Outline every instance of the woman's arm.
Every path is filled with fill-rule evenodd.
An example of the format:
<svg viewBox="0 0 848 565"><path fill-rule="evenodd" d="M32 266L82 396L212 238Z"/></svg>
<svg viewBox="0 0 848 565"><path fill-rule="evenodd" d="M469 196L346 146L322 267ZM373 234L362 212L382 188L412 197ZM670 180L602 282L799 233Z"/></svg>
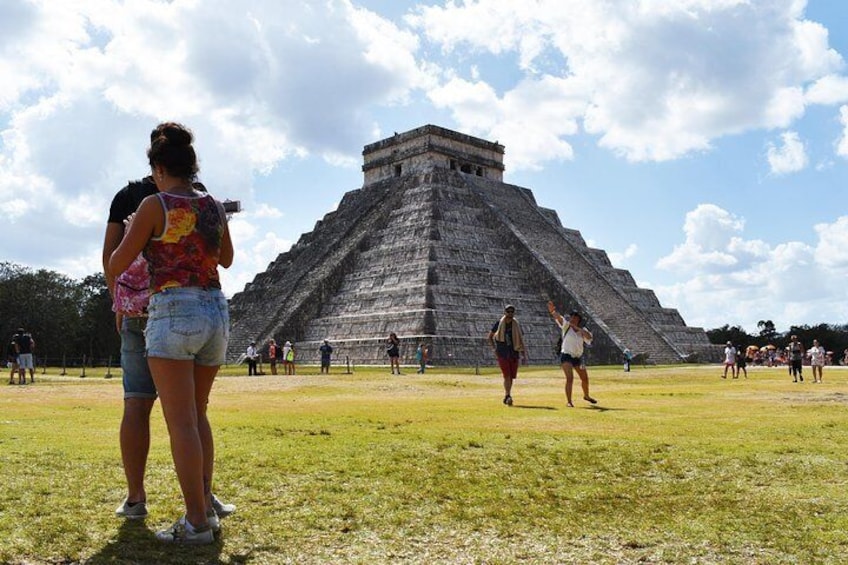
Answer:
<svg viewBox="0 0 848 565"><path fill-rule="evenodd" d="M136 213L132 218L121 242L110 256L108 268L110 276L114 279L124 272L141 252L151 237L156 233L158 219L159 233L164 225L164 214L156 196L148 196L141 203Z"/></svg>
<svg viewBox="0 0 848 565"><path fill-rule="evenodd" d="M552 316L559 327L562 328L564 322L564 318L557 312L554 304L552 301L548 301L548 310L550 315Z"/></svg>

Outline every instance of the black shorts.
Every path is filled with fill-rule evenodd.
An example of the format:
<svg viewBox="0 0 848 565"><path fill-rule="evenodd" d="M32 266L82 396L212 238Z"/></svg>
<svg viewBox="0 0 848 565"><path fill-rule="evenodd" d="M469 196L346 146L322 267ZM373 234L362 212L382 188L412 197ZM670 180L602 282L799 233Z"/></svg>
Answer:
<svg viewBox="0 0 848 565"><path fill-rule="evenodd" d="M560 364L568 363L575 367L583 367L583 356L575 357L566 353L560 353Z"/></svg>

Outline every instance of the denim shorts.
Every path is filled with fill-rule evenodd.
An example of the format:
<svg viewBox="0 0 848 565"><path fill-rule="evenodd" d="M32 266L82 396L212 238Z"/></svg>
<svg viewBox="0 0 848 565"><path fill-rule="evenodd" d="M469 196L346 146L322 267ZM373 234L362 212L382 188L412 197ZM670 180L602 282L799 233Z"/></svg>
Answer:
<svg viewBox="0 0 848 565"><path fill-rule="evenodd" d="M33 353L22 353L18 355L18 364L20 369L27 369L34 370L33 357Z"/></svg>
<svg viewBox="0 0 848 565"><path fill-rule="evenodd" d="M560 363L563 364L568 363L575 367L583 367L583 356L575 357L566 353L560 353Z"/></svg>
<svg viewBox="0 0 848 565"><path fill-rule="evenodd" d="M153 399L157 398L157 392L150 372L145 354L145 339L144 334L147 317L123 317L121 332L121 363L123 378L124 398L140 398Z"/></svg>
<svg viewBox="0 0 848 565"><path fill-rule="evenodd" d="M197 365L210 366L222 365L225 361L229 335L229 317L227 301L221 289L169 288L152 295L148 309L148 320L145 334L148 357L178 360L193 360Z"/></svg>

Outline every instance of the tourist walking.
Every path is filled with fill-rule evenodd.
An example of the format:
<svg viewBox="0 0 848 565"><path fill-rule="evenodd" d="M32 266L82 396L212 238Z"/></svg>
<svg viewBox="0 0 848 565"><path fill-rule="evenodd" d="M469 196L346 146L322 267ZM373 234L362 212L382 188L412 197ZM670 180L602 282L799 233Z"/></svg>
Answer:
<svg viewBox="0 0 848 565"><path fill-rule="evenodd" d="M727 341L724 351L725 358L724 363L724 372L722 376L723 380L727 378L728 369L730 369L732 378L737 378L736 371L736 361L737 351L735 347L733 346L731 341Z"/></svg>
<svg viewBox="0 0 848 565"><path fill-rule="evenodd" d="M390 361L390 365L392 374L400 375L399 354L400 356L399 349L400 341L395 333L391 332L386 340L386 351Z"/></svg>
<svg viewBox="0 0 848 565"><path fill-rule="evenodd" d="M802 344L798 340L797 335L792 335L790 338L790 342L787 347L790 365L789 370L793 378L793 382L803 381L802 369L805 350Z"/></svg>
<svg viewBox="0 0 848 565"><path fill-rule="evenodd" d="M227 301L221 289L217 266L229 267L233 260L233 249L222 204L193 186L198 169L192 133L179 123L162 123L152 135L147 157L159 192L143 200L128 225L127 232L109 260L108 273L113 279L128 268L142 250L148 262L151 280L146 337L147 359L161 402L171 441L171 451L185 506L185 514L170 528L156 533L158 540L171 543L208 544L214 541L213 530L220 527L211 494L213 453L211 428L206 413L210 391L220 365L224 363L229 333L229 318Z"/></svg>
<svg viewBox="0 0 848 565"><path fill-rule="evenodd" d="M822 377L823 367L826 361L826 350L820 345L818 341L814 339L813 342L813 346L807 353L811 359L811 365L814 378L814 383L822 383Z"/></svg>
<svg viewBox="0 0 848 565"><path fill-rule="evenodd" d="M504 393L503 403L508 406L513 406L513 399L511 393L514 381L517 377L519 362L520 358L525 364L528 358L522 330L519 322L515 317L515 308L512 304L505 306L504 313L499 320L494 323L488 335L488 342L492 348L502 373Z"/></svg>
<svg viewBox="0 0 848 565"><path fill-rule="evenodd" d="M740 345L735 347L737 352L736 357L736 373L734 378L738 378L744 371L745 378L748 378L746 366L747 366L747 351L743 350Z"/></svg>
<svg viewBox="0 0 848 565"><path fill-rule="evenodd" d="M580 378L584 400L592 404L596 404L597 400L590 396L588 373L585 364L584 353L585 345L590 345L593 340L593 335L588 329L581 327L582 315L576 311L572 311L567 320L558 313L553 302L549 300L547 309L561 331L562 343L560 355L560 363L566 379L565 386L565 392L568 407L573 407L572 391L575 370Z"/></svg>

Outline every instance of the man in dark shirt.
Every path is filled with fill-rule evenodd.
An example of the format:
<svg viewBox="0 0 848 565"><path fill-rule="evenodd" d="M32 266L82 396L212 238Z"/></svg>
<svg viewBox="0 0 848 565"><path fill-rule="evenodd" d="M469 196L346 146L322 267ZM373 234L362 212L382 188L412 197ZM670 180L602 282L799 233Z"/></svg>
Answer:
<svg viewBox="0 0 848 565"><path fill-rule="evenodd" d="M34 384L34 362L33 353L35 345L31 335L20 327L14 337L17 354L17 361L19 369L19 384L26 384L26 372L29 371L30 377L30 382Z"/></svg>
<svg viewBox="0 0 848 565"><path fill-rule="evenodd" d="M7 362L10 369L10 378L9 385L15 385L15 377L18 373L19 369L18 362L17 345L13 337L7 345Z"/></svg>
<svg viewBox="0 0 848 565"><path fill-rule="evenodd" d="M504 315L493 325L488 337L489 343L493 349L502 372L505 395L503 403L509 406L513 405L511 394L513 382L517 375L520 356L525 364L527 360L527 354L520 325L514 317L515 309L514 305L507 305L504 311Z"/></svg>
<svg viewBox="0 0 848 565"><path fill-rule="evenodd" d="M328 340L324 340L322 345L319 348L320 353L321 357L321 373L329 373L330 364L331 360L331 356L333 349Z"/></svg>

